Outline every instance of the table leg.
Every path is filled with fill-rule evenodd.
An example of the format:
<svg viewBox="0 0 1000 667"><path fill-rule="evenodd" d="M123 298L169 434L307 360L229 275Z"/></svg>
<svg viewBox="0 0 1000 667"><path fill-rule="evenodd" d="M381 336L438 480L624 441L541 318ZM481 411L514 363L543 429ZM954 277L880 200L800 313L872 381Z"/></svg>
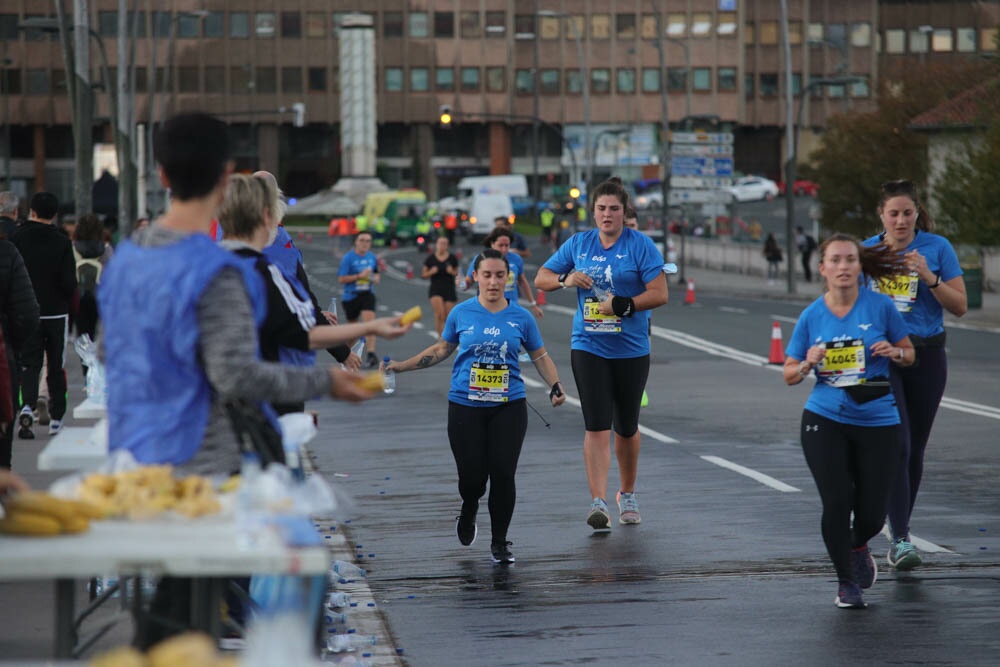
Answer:
<svg viewBox="0 0 1000 667"><path fill-rule="evenodd" d="M72 658L76 642L76 635L74 629L75 581L71 579L56 579L55 584L55 657L60 658Z"/></svg>
<svg viewBox="0 0 1000 667"><path fill-rule="evenodd" d="M226 579L206 577L200 577L191 579L191 608L190 613L192 628L208 633L213 638L218 639L221 633L221 603Z"/></svg>

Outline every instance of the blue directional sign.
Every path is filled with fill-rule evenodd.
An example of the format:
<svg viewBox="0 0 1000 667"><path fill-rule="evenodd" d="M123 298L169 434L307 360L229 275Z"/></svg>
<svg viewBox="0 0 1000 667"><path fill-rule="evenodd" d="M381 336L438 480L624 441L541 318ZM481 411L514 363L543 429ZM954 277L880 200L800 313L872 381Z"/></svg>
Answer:
<svg viewBox="0 0 1000 667"><path fill-rule="evenodd" d="M671 161L671 170L674 176L718 176L731 177L733 173L733 159L729 157L706 157L678 156L674 155Z"/></svg>

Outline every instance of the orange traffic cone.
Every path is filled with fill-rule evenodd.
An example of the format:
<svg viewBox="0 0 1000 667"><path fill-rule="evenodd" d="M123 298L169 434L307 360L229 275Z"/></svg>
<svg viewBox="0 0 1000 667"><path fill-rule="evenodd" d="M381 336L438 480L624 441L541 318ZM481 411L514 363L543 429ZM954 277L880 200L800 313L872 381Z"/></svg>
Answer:
<svg viewBox="0 0 1000 667"><path fill-rule="evenodd" d="M687 283L687 289L686 294L684 300L684 305L693 305L696 301L694 279L689 279Z"/></svg>
<svg viewBox="0 0 1000 667"><path fill-rule="evenodd" d="M547 304L546 297L546 293L542 290L538 290L536 294L536 304L539 306L543 306Z"/></svg>
<svg viewBox="0 0 1000 667"><path fill-rule="evenodd" d="M772 328L770 350L768 364L784 364L785 359L783 351L782 332L779 323L775 321Z"/></svg>
<svg viewBox="0 0 1000 667"><path fill-rule="evenodd" d="M406 279L411 281L414 277L414 270L412 264L407 263Z"/></svg>

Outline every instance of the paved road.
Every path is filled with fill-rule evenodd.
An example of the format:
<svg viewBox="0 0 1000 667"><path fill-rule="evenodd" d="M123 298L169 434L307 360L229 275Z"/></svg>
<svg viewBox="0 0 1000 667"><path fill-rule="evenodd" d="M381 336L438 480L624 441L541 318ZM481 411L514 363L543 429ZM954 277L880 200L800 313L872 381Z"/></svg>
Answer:
<svg viewBox="0 0 1000 667"><path fill-rule="evenodd" d="M589 502L581 457L582 421L578 407L548 408L542 388L533 388L528 397L552 428L532 413L518 476L519 499L510 535L518 561L512 568L493 567L488 558L489 524L481 520L479 542L463 549L453 535L459 502L445 430L448 366L399 376L397 394L350 410L324 405L338 425L336 440L316 445L320 470L336 474L360 504L350 530L371 570L370 583L398 647L411 665L704 664L764 665L873 663L994 664L1000 641L996 602L1000 597L1000 496L994 483L999 466L993 447L1000 409L995 331L953 330L950 340L952 374L947 396L954 404L941 410L931 445L926 479L912 528L924 547L926 566L905 577L886 572L867 598L872 607L864 613L847 613L832 606L836 585L819 533L819 501L795 438L806 391L785 386L776 371L765 364L772 320L780 320L786 338L805 301L758 301L744 297L700 296L695 307L682 307L676 290L669 305L654 316L654 359L648 387L652 402L641 418L645 433L639 480L643 524L595 536L583 521ZM570 295L552 294L542 328L547 345L569 387ZM390 313L427 301L423 284L388 278L380 288L380 301ZM317 292L333 289L335 268L324 238L303 245ZM379 353L413 355L433 340L426 331L379 345ZM415 261L412 251L399 251L388 261ZM872 546L882 560L887 543L876 537Z"/></svg>

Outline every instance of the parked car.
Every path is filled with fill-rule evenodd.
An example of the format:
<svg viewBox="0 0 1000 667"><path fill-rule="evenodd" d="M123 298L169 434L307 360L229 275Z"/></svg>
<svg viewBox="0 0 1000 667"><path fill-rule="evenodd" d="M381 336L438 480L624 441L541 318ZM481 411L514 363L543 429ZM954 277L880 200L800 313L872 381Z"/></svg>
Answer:
<svg viewBox="0 0 1000 667"><path fill-rule="evenodd" d="M634 200L634 205L637 210L645 210L651 208L658 208L662 207L662 191L653 190L649 190L636 196Z"/></svg>
<svg viewBox="0 0 1000 667"><path fill-rule="evenodd" d="M819 185L813 181L806 179L796 179L794 183L793 192L795 196L805 195L815 197L818 195ZM784 196L786 188L784 181L778 182L779 194Z"/></svg>
<svg viewBox="0 0 1000 667"><path fill-rule="evenodd" d="M726 188L734 197L735 201L740 202L768 200L778 195L779 190L776 182L772 180L759 176L746 176L740 178L735 181L733 186Z"/></svg>

